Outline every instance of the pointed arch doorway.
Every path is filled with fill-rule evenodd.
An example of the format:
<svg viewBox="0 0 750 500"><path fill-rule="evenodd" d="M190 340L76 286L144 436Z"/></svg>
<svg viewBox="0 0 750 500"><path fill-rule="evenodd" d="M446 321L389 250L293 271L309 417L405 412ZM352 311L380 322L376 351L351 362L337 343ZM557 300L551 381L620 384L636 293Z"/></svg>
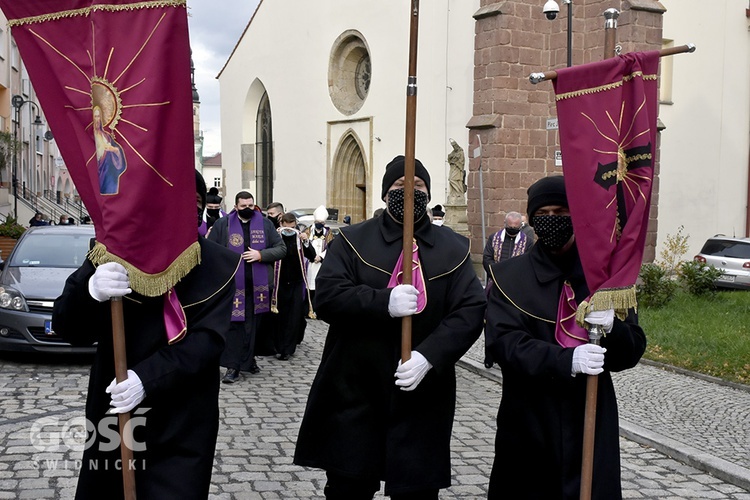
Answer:
<svg viewBox="0 0 750 500"><path fill-rule="evenodd" d="M261 207L265 207L273 201L273 182L274 178L272 120L270 101L266 92L264 92L259 102L256 120L256 187L257 191L256 196L256 201Z"/></svg>
<svg viewBox="0 0 750 500"><path fill-rule="evenodd" d="M339 209L339 220L343 220L344 215L350 215L353 224L367 219L367 188L368 182L367 167L362 145L355 133L351 129L344 133L333 157L332 174L331 206Z"/></svg>

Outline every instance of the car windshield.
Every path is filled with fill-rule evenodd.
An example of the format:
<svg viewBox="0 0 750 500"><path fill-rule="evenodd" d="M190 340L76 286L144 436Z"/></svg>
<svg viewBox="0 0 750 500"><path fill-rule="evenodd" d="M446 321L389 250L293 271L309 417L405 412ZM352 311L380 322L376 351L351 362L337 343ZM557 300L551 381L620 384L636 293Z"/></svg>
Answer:
<svg viewBox="0 0 750 500"><path fill-rule="evenodd" d="M750 259L750 243L727 240L708 240L701 251L701 253L709 255L721 256L731 258Z"/></svg>
<svg viewBox="0 0 750 500"><path fill-rule="evenodd" d="M49 267L78 268L84 261L89 248L91 236L87 235L65 234L30 234L20 242L13 255L9 265L15 267Z"/></svg>

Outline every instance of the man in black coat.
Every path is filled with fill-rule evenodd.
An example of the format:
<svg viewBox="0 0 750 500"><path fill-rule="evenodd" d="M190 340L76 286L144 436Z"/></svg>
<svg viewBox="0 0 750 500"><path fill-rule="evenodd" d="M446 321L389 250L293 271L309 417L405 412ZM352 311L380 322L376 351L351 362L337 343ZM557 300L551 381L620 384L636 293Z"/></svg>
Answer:
<svg viewBox="0 0 750 500"><path fill-rule="evenodd" d="M220 364L228 368L221 382L233 383L239 380L240 372L245 371L255 374L260 371L255 358L256 335L263 315L270 312L274 278L273 274L274 262L283 258L286 254L286 247L271 221L264 217L259 207L255 206L253 194L241 190L235 197L234 210L228 215L216 221L207 235L207 239L226 247L240 255L244 263L235 278L236 294L233 309L228 317L232 320L226 339L226 345Z"/></svg>
<svg viewBox="0 0 750 500"><path fill-rule="evenodd" d="M135 442L133 466L138 499L207 499L218 429L219 360L223 347L234 290L233 277L239 264L239 257L224 248L200 238L201 262L176 284L174 289L186 316L186 333L179 341L168 343L164 317L164 296L147 297L130 291L127 273L122 265L112 262L95 267L89 259L68 278L62 295L55 302L52 320L54 330L75 345L99 344L91 371L86 406L86 418L92 424L84 451L75 499L114 499L123 497L122 467L131 466L121 463L117 431L117 413L131 411ZM122 297L129 378L119 384L115 384L111 310L109 302L110 297ZM207 189L196 172L199 193L198 218L202 213Z"/></svg>
<svg viewBox="0 0 750 500"><path fill-rule="evenodd" d="M606 500L621 498L617 402L610 372L631 368L637 364L646 347L646 339L633 311L624 321L614 318L614 311L595 311L586 316L586 323L601 325L606 332L600 346L586 343L586 332L573 330L557 311L569 302L559 300L562 293L580 303L588 294L573 232L563 177L555 176L541 179L529 188L528 212L539 239L529 253L490 266L486 334L489 350L503 371L503 391L498 413L494 463L490 480L489 499L579 499L586 386L586 375L599 375L596 421L592 498Z"/></svg>
<svg viewBox="0 0 750 500"><path fill-rule="evenodd" d="M431 224L426 212L430 182L429 174L419 161L415 161L415 238L421 267L414 271L414 285L396 285L395 268L402 250L404 182L404 157L397 157L387 166L382 185L382 198L389 207L382 216L343 229L331 245L317 279L317 292L314 304L317 316L330 324L321 362L312 386L298 438L294 464L325 469L328 479L324 492L327 499L371 498L385 480L385 494L393 498L436 499L439 489L450 486L450 440L455 404L455 364L481 333L486 300L479 280L471 265L469 241L451 230ZM399 363L402 316L413 316L411 360Z"/></svg>

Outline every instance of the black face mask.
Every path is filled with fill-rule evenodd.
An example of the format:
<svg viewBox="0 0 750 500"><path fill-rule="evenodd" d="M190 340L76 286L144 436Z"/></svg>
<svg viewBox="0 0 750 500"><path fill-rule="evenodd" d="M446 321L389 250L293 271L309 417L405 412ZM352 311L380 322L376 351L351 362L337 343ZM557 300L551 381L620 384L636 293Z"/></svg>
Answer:
<svg viewBox="0 0 750 500"><path fill-rule="evenodd" d="M393 218L399 222L403 223L404 215L404 188L399 189L395 189L388 192L388 211ZM415 222L421 219L426 213L426 209L428 201L428 196L426 192L414 189L414 220Z"/></svg>
<svg viewBox="0 0 750 500"><path fill-rule="evenodd" d="M321 231L322 231L326 224L317 222L313 224L315 225L316 230Z"/></svg>
<svg viewBox="0 0 750 500"><path fill-rule="evenodd" d="M269 217L274 226L274 228L278 229L280 226L280 222L279 217Z"/></svg>
<svg viewBox="0 0 750 500"><path fill-rule="evenodd" d="M505 229L506 235L512 236L516 236L520 231L520 228L507 227L506 225Z"/></svg>
<svg viewBox="0 0 750 500"><path fill-rule="evenodd" d="M214 218L214 219L218 219L220 215L220 210L218 209L206 209L206 211L207 215Z"/></svg>
<svg viewBox="0 0 750 500"><path fill-rule="evenodd" d="M254 215L255 211L254 209L250 208L242 208L244 209L237 210L238 215L243 219L248 220Z"/></svg>
<svg viewBox="0 0 750 500"><path fill-rule="evenodd" d="M561 215L541 215L534 217L533 224L534 229L538 237L538 242L548 249L553 250L561 250L573 235L573 228L571 216Z"/></svg>

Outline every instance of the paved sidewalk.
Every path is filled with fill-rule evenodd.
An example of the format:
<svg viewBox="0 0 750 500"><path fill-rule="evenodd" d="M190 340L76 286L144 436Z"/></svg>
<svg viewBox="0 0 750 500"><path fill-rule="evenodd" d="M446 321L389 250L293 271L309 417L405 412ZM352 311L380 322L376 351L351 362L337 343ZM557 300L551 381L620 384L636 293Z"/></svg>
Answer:
<svg viewBox="0 0 750 500"><path fill-rule="evenodd" d="M612 374L619 405L621 436L653 448L670 456L744 488L750 490L750 387L726 383L718 379L697 374L679 373L669 367L644 360L634 369ZM502 381L498 365L489 370L484 367L484 340L482 336L462 360L462 364L478 373Z"/></svg>
<svg viewBox="0 0 750 500"><path fill-rule="evenodd" d="M325 477L322 471L298 467L291 463L299 423L321 354L326 327L322 321L310 321L304 342L290 361L283 362L270 357L258 359L262 370L258 375L244 375L238 384L221 386L221 421L210 498L215 500L320 498ZM64 446L54 452L39 453L30 443L30 429L42 417L58 419L60 425L82 416L88 369L80 360L71 362L2 355L0 363L0 498L67 499L73 497L81 451ZM735 464L747 464L747 422L730 422L747 411L746 393L701 381L706 387L696 388L694 379L646 367L640 367L617 378L623 417L658 435L684 440L694 448L718 446L728 454L720 458ZM496 380L500 370L487 370L474 359L481 350L481 339L464 361L476 371L460 368L457 372L458 401L452 441L453 486L441 493L441 499L484 499L494 454L495 416L503 388ZM653 499L750 499L750 491L658 450L659 443L644 445L622 436L621 449L624 498ZM695 406L708 409L708 415L686 414L682 399L695 400ZM734 410L721 411L717 406Z"/></svg>

